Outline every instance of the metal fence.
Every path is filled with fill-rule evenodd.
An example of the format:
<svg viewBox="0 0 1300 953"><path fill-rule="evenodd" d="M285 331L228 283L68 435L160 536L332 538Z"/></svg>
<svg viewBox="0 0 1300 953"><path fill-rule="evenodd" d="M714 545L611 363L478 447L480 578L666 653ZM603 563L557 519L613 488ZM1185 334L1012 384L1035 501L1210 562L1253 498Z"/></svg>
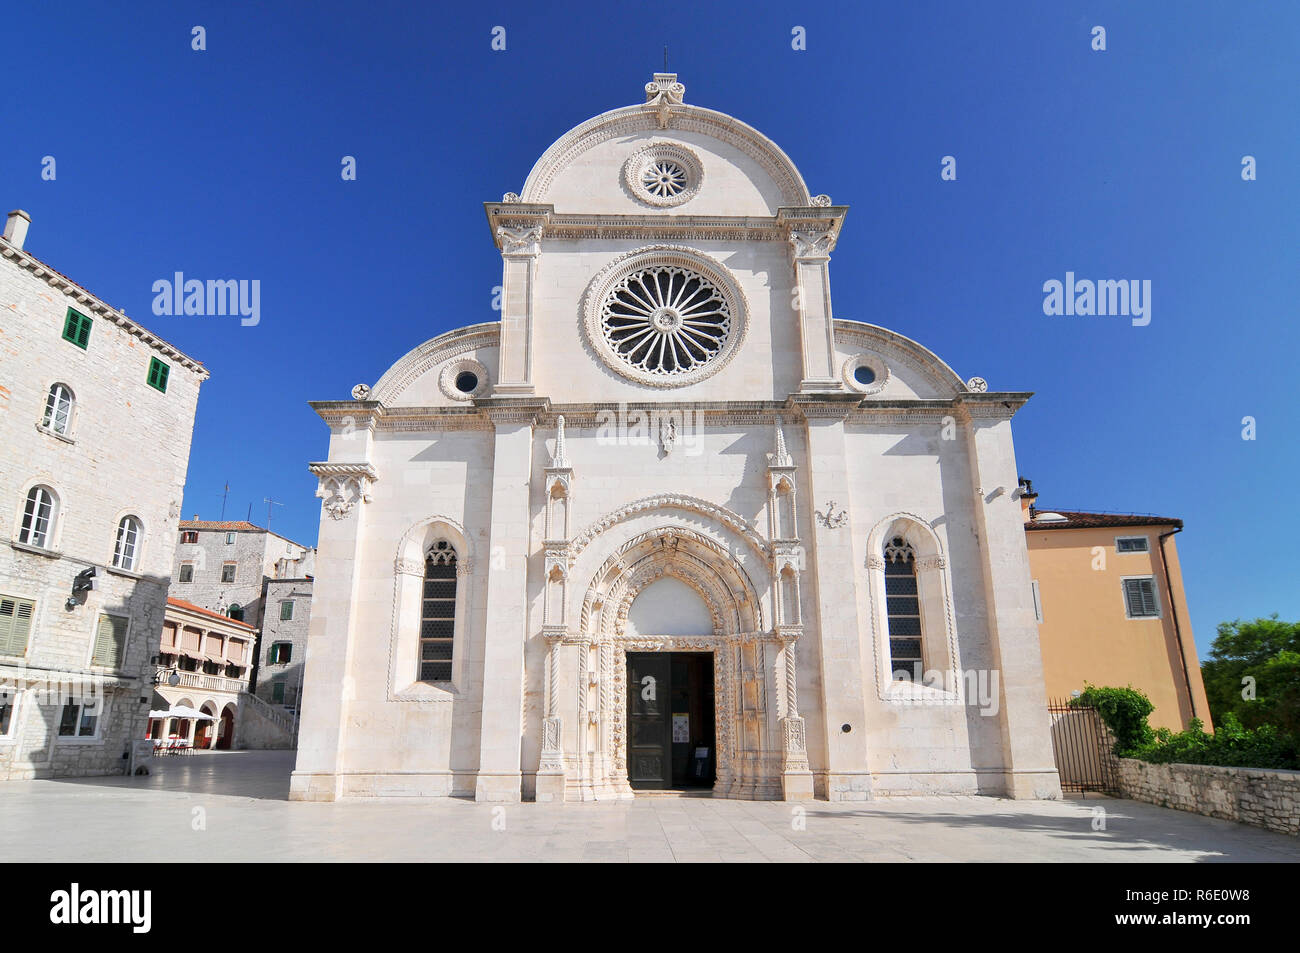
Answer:
<svg viewBox="0 0 1300 953"><path fill-rule="evenodd" d="M1096 708L1088 706L1071 706L1068 699L1049 700L1048 706L1055 763L1059 774L1062 791L1069 793L1085 793L1090 791L1111 794L1117 793L1118 766L1111 748L1112 741Z"/></svg>

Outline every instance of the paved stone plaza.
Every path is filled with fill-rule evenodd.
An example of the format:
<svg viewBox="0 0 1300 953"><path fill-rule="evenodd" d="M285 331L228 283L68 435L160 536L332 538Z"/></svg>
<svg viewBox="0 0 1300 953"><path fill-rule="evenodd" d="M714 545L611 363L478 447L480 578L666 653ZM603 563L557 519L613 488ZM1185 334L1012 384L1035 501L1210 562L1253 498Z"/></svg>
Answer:
<svg viewBox="0 0 1300 953"><path fill-rule="evenodd" d="M783 803L700 798L644 797L631 802L493 805L457 799L308 803L287 801L292 752L209 752L155 761L151 777L0 782L0 841L7 859L21 861L783 861L1251 861L1300 862L1300 840L1242 825L1127 801L1093 797L1052 802L953 797L892 799L861 803ZM1094 809L1105 808L1106 830L1093 831ZM803 831L793 823L799 809L806 811ZM194 830L196 816L205 821L205 830Z"/></svg>

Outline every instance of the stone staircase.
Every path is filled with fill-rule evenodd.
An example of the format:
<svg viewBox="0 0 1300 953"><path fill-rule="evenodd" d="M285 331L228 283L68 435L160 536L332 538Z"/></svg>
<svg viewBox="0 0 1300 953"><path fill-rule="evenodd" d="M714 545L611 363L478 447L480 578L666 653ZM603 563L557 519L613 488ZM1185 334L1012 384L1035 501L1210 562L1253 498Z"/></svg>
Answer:
<svg viewBox="0 0 1300 953"><path fill-rule="evenodd" d="M291 749L296 747L296 725L294 715L286 710L270 704L250 692L241 692L239 696L241 722L236 732L236 747L243 749Z"/></svg>

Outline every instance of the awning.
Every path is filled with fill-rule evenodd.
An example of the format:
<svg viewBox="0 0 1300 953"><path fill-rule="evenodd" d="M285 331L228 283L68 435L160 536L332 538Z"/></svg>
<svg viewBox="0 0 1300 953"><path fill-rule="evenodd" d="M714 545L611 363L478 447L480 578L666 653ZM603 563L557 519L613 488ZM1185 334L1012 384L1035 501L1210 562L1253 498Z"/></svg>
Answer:
<svg viewBox="0 0 1300 953"><path fill-rule="evenodd" d="M198 720L216 720L215 716L204 713L187 706L176 706L168 710L150 710L149 715L150 719L167 718L178 718Z"/></svg>

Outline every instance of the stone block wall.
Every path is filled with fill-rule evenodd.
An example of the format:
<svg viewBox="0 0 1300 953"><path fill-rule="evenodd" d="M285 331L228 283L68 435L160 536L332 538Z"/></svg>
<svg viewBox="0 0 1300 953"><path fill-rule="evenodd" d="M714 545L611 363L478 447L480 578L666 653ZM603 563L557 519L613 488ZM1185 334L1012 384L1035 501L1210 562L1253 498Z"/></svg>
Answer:
<svg viewBox="0 0 1300 953"><path fill-rule="evenodd" d="M1124 797L1203 815L1237 821L1292 835L1300 834L1300 771L1179 764L1155 764L1123 757L1119 762L1120 792Z"/></svg>

